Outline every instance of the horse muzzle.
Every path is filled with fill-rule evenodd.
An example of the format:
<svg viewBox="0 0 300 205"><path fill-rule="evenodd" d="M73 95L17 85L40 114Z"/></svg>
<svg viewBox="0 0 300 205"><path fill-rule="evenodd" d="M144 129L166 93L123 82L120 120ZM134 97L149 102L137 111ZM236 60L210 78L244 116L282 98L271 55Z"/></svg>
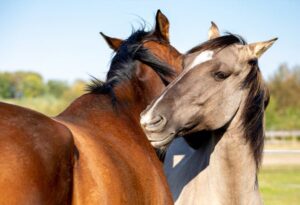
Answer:
<svg viewBox="0 0 300 205"><path fill-rule="evenodd" d="M146 133L147 132L159 132L163 130L167 123L167 122L166 118L160 115L159 115L152 117L153 116L148 117L147 115L142 115L141 118L140 122L142 126Z"/></svg>

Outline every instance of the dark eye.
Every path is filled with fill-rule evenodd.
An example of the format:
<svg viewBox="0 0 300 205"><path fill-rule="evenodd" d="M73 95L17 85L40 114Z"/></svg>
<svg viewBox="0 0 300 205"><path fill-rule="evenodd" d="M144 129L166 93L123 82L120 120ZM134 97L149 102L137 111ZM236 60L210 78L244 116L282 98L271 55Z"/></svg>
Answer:
<svg viewBox="0 0 300 205"><path fill-rule="evenodd" d="M229 73L226 73L222 71L218 71L213 74L215 79L215 80L220 81L226 79L229 75Z"/></svg>

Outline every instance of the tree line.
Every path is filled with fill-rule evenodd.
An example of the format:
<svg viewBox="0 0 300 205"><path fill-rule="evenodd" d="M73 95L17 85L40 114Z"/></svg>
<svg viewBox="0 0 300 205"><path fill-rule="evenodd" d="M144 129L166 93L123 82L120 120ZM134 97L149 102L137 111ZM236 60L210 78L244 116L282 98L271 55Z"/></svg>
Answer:
<svg viewBox="0 0 300 205"><path fill-rule="evenodd" d="M35 72L30 72L19 71L15 72L0 72L0 98L5 99L13 99L30 98L34 98L49 95L53 96L57 98L68 98L77 96L83 92L85 84L85 82L81 80L76 80L73 84L69 85L66 81L56 80L51 80L45 81L40 74Z"/></svg>
<svg viewBox="0 0 300 205"><path fill-rule="evenodd" d="M85 82L81 80L77 80L71 85L64 81L58 80L51 80L45 81L42 76L38 73L34 72L28 72L18 71L16 72L0 72L0 96L2 99L21 98L31 98L45 95L49 94L54 96L58 98L63 96L68 90L72 89L80 95L83 91ZM300 107L300 66L296 66L290 69L286 64L281 64L278 68L274 74L266 81L271 92L272 100L276 101L276 109L281 110L287 107Z"/></svg>
<svg viewBox="0 0 300 205"><path fill-rule="evenodd" d="M270 90L271 98L270 103L266 111L266 120L267 128L272 130L277 129L300 129L300 66L288 67L288 64L281 64L276 71L267 81L268 86Z"/></svg>
<svg viewBox="0 0 300 205"><path fill-rule="evenodd" d="M282 109L286 107L299 107L300 105L300 66L296 66L292 68L290 68L285 64L281 64L283 65L280 65L276 72L272 75L268 81L268 87L270 88L271 94L274 100L276 101L277 105L277 109L281 110Z"/></svg>

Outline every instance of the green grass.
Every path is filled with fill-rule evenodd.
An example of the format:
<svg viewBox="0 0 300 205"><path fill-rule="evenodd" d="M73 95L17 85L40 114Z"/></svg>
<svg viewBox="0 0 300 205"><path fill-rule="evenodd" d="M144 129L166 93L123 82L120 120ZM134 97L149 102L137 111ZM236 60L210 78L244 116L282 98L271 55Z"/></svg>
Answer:
<svg viewBox="0 0 300 205"><path fill-rule="evenodd" d="M259 175L259 179L260 189L264 202L264 204L269 205L300 205L300 166L281 166L263 167Z"/></svg>
<svg viewBox="0 0 300 205"><path fill-rule="evenodd" d="M54 116L58 114L64 110L72 101L72 100L63 99L59 99L49 95L50 96L45 96L33 98L10 99L1 99L0 101L18 105L24 107L29 108L42 113L49 116Z"/></svg>
<svg viewBox="0 0 300 205"><path fill-rule="evenodd" d="M62 93L60 97L54 97L56 96L50 93L45 93L44 95L30 98L31 97L26 97L18 99L2 99L0 96L0 101L18 105L24 107L29 108L49 116L53 116L57 115L67 108L71 102L77 98L85 93L86 83L83 81L77 80L79 81L74 82L71 87L67 89Z"/></svg>

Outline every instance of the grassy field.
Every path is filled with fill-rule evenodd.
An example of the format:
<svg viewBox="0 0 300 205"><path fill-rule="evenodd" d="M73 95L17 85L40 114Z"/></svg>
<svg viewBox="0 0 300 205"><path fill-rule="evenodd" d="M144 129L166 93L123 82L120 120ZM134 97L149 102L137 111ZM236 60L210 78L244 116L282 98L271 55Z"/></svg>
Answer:
<svg viewBox="0 0 300 205"><path fill-rule="evenodd" d="M261 191L264 202L267 205L300 205L300 154L290 153L285 153L283 154L265 154L263 158L263 165L260 171L259 178L260 191ZM300 150L300 142L297 140L273 140L271 141L266 141L265 149L272 150Z"/></svg>
<svg viewBox="0 0 300 205"><path fill-rule="evenodd" d="M266 166L261 169L259 176L260 191L261 191L264 202L264 204L269 205L300 205L300 165L284 166L280 165L275 165L273 166Z"/></svg>
<svg viewBox="0 0 300 205"><path fill-rule="evenodd" d="M0 99L0 101L8 103L14 104L28 108L29 108L42 113L49 116L54 116L58 114L64 110L71 103L73 99L69 100L70 99L58 99L52 96L44 96L40 97L32 98L12 99Z"/></svg>

